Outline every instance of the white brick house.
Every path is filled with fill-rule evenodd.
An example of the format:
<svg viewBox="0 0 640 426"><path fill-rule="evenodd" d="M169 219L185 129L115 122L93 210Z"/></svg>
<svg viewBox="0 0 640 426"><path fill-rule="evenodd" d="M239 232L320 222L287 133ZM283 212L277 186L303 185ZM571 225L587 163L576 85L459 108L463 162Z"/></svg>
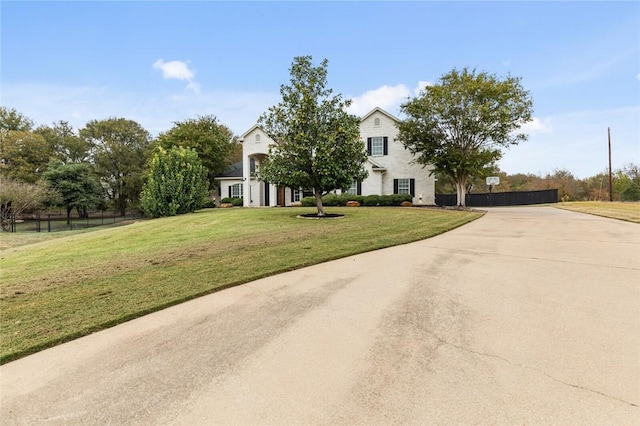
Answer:
<svg viewBox="0 0 640 426"><path fill-rule="evenodd" d="M380 108L376 108L361 118L360 135L368 153L368 158L364 166L370 175L362 182L355 182L348 192L359 195L387 195L397 193L411 193L415 205L435 205L435 178L430 173L433 168L412 163L413 156L397 139L398 130L396 126L398 119ZM253 175L268 153L268 145L273 142L256 124L239 138L243 146L243 161L234 165L228 172L216 178L220 185L218 201L226 197L242 197L246 207L269 206L288 206L304 197L300 189L285 188L259 181Z"/></svg>

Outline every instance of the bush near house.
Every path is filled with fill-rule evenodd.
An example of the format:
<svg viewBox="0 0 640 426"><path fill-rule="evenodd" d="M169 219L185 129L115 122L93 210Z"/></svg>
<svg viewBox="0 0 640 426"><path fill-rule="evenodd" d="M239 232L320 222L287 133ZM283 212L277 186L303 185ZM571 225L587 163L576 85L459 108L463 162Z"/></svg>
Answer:
<svg viewBox="0 0 640 426"><path fill-rule="evenodd" d="M232 198L226 197L228 198L224 198L219 202L224 203L229 203L233 204L233 206L239 207L243 206L243 199L241 198Z"/></svg>
<svg viewBox="0 0 640 426"><path fill-rule="evenodd" d="M404 201L412 202L412 196L409 194L375 195L362 196L347 194L338 195L334 194L329 194L322 197L323 205L326 206L346 206L348 201L357 201L362 206L401 206ZM301 200L301 205L304 207L311 207L315 206L315 197L306 197Z"/></svg>

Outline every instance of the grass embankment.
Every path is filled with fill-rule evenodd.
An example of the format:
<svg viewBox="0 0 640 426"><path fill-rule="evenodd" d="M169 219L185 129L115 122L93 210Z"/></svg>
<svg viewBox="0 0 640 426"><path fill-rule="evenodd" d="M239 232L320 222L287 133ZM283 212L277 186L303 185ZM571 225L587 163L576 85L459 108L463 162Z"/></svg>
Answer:
<svg viewBox="0 0 640 426"><path fill-rule="evenodd" d="M24 245L14 238L13 247L1 251L0 316L0 364L17 358L201 295L277 273L342 257L431 237L481 217L480 213L406 208L334 208L331 212L348 214L345 218L334 220L301 220L295 216L313 209L214 209L183 216L136 222L128 226L84 232Z"/></svg>
<svg viewBox="0 0 640 426"><path fill-rule="evenodd" d="M613 202L591 201L586 201L584 202L571 202L559 203L553 206L559 208L579 212L628 221L638 223L640 223L640 202Z"/></svg>

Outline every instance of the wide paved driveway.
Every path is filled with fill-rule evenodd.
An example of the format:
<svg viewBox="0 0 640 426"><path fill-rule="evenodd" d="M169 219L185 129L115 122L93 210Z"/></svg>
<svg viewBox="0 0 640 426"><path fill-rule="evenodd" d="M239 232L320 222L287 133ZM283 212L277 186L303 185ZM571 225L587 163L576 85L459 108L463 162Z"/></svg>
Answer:
<svg viewBox="0 0 640 426"><path fill-rule="evenodd" d="M640 225L544 207L493 208L483 218L444 235L408 245L368 253L256 281L165 310L0 367L2 424L175 424L559 424L640 425Z"/></svg>

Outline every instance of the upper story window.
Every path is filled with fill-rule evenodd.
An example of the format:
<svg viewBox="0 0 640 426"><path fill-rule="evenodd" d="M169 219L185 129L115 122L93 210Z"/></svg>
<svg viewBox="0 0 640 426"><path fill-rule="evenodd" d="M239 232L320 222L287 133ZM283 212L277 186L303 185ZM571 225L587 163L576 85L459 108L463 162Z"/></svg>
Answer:
<svg viewBox="0 0 640 426"><path fill-rule="evenodd" d="M379 127L380 125L380 118L375 118L374 121L374 125L375 127Z"/></svg>
<svg viewBox="0 0 640 426"><path fill-rule="evenodd" d="M256 134L255 137L255 142L260 142L260 134Z"/></svg>
<svg viewBox="0 0 640 426"><path fill-rule="evenodd" d="M373 156L379 156L388 155L388 137L372 137L367 139L367 149L368 155Z"/></svg>

